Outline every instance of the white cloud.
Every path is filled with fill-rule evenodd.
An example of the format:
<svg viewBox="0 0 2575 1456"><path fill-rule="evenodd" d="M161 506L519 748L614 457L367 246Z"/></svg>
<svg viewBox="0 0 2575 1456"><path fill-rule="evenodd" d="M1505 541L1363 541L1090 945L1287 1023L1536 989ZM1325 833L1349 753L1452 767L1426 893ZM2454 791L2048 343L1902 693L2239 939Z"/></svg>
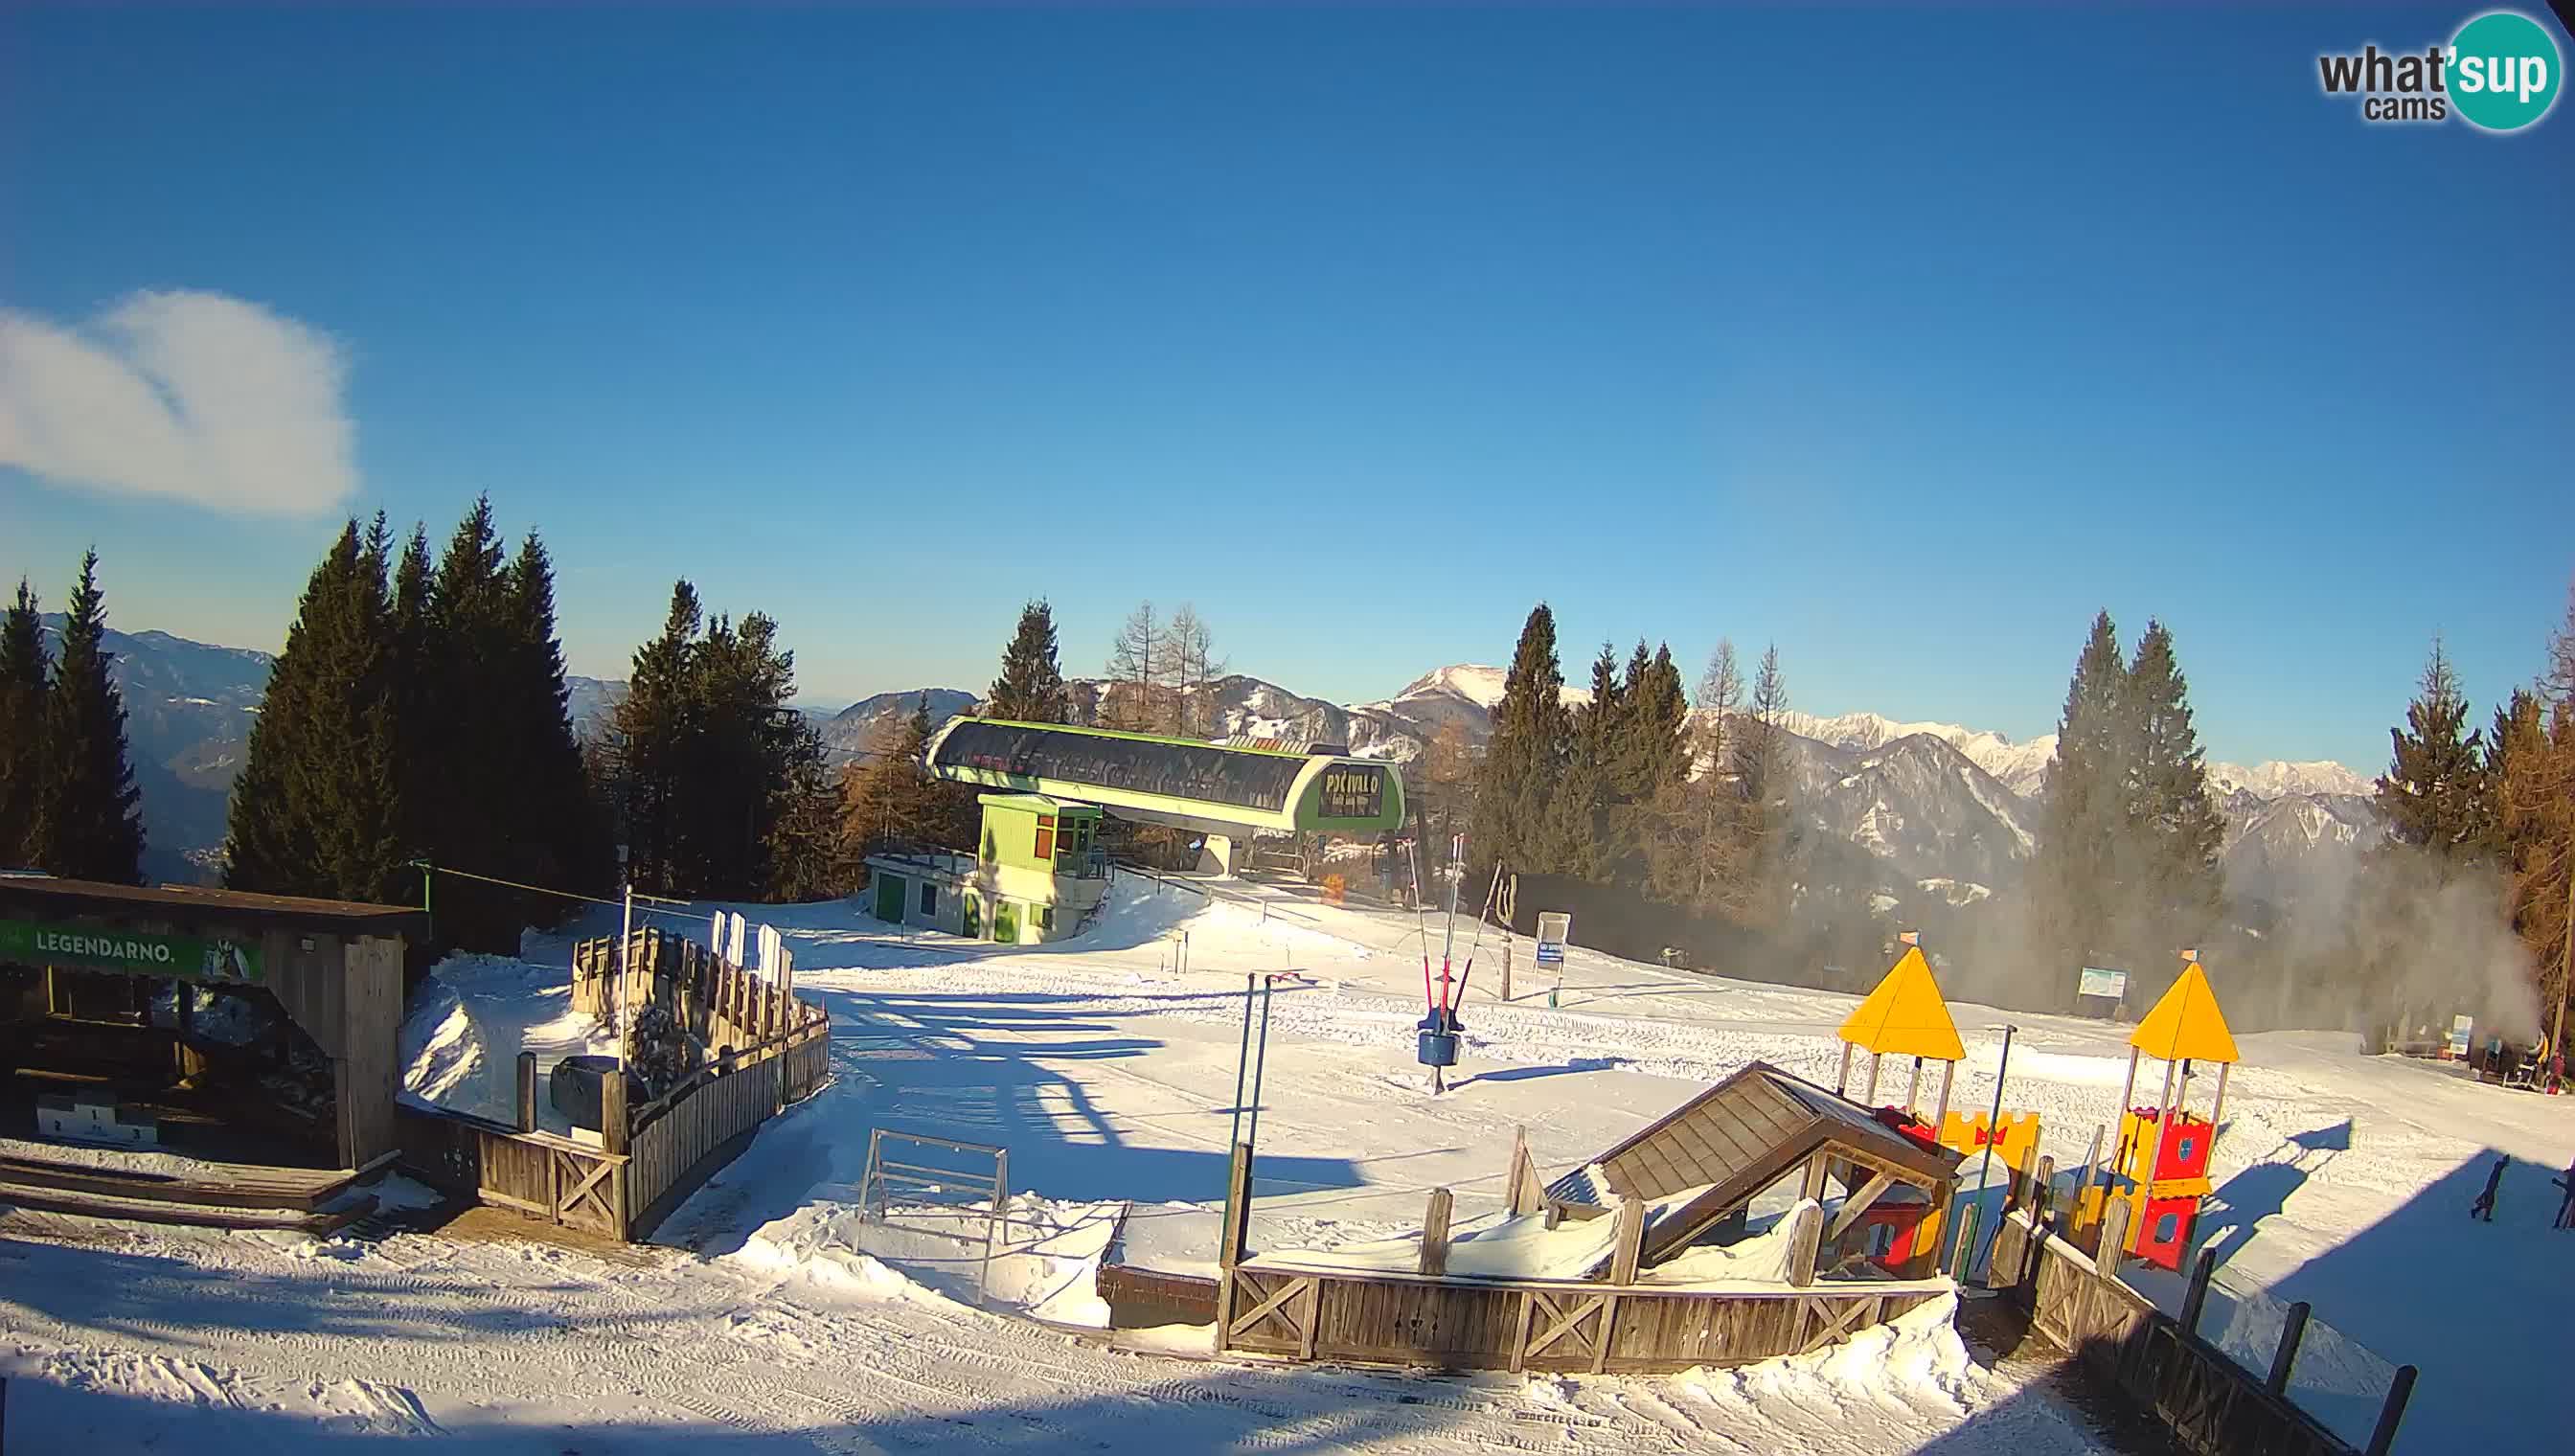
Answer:
<svg viewBox="0 0 2575 1456"><path fill-rule="evenodd" d="M343 350L326 335L243 300L206 292L136 293L84 325L68 326L0 309L0 465L15 466L59 485L182 501L222 512L307 516L337 508L355 493L354 427L343 406Z"/></svg>

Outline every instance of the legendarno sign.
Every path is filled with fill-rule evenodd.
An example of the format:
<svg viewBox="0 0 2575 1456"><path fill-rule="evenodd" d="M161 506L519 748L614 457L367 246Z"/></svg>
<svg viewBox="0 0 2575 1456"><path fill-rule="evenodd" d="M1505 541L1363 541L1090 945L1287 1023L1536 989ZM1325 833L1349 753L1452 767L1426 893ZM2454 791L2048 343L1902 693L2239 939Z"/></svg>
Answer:
<svg viewBox="0 0 2575 1456"><path fill-rule="evenodd" d="M98 969L200 980L257 981L264 979L258 946L227 939L106 930L93 927L0 919L0 961Z"/></svg>

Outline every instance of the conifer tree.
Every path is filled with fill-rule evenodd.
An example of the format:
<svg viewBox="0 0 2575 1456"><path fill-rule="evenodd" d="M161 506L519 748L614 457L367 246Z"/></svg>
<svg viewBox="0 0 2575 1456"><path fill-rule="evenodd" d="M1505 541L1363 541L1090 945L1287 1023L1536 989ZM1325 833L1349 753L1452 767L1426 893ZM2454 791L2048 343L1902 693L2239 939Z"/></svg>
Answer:
<svg viewBox="0 0 2575 1456"><path fill-rule="evenodd" d="M0 868L33 866L38 856L38 789L44 757L46 705L51 673L35 595L22 577L15 600L0 623Z"/></svg>
<svg viewBox="0 0 2575 1456"><path fill-rule="evenodd" d="M231 803L225 880L232 887L320 897L373 900L390 897L403 877L401 779L395 737L393 630L381 520L363 540L353 519L312 574L249 736L245 765Z"/></svg>
<svg viewBox="0 0 2575 1456"><path fill-rule="evenodd" d="M506 571L504 662L507 666L507 709L519 746L508 775L517 789L513 813L517 868L532 882L588 894L611 888L611 853L604 823L595 812L580 739L572 722L567 672L559 637L551 557L537 532L527 532Z"/></svg>
<svg viewBox="0 0 2575 1456"><path fill-rule="evenodd" d="M2217 862L2224 843L2224 823L2209 793L2202 750L2197 742L2185 680L2174 655L2170 633L2151 619L2124 677L2122 717L2130 737L2127 779L2131 793L2128 826L2148 894L2135 905L2154 922L2136 927L2133 939L2140 953L2160 954L2203 938L2219 911L2222 886Z"/></svg>
<svg viewBox="0 0 2575 1456"><path fill-rule="evenodd" d="M124 883L140 883L144 835L137 806L140 798L129 763L123 703L110 675L111 655L105 650L106 616L96 576L97 553L86 552L64 626L59 657L45 705L44 741L38 783L38 865L59 876Z"/></svg>
<svg viewBox="0 0 2575 1456"><path fill-rule="evenodd" d="M1561 779L1554 786L1548 810L1550 855L1561 873L1604 882L1621 856L1615 808L1617 781L1629 711L1614 649L1604 641L1591 667L1590 700L1571 713L1568 750Z"/></svg>
<svg viewBox="0 0 2575 1456"><path fill-rule="evenodd" d="M683 579L675 584L663 631L634 654L626 694L613 712L614 745L611 757L624 800L621 806L629 845L629 875L639 887L668 894L683 887L683 867L691 858L684 841L686 825L681 812L683 781L696 722L694 657L703 620L701 606L693 585Z"/></svg>
<svg viewBox="0 0 2575 1456"><path fill-rule="evenodd" d="M2112 618L2105 611L2097 615L2070 681L2053 755L2044 779L2038 856L2031 869L2031 894L2043 952L2054 962L2076 964L2111 951L2110 911L2114 901L2113 848L2125 827L2127 799L2125 772L2129 736L2124 728L2126 670Z"/></svg>
<svg viewBox="0 0 2575 1456"><path fill-rule="evenodd" d="M2513 922L2531 956L2543 1028L2560 1044L2566 1035L2561 1023L2570 980L2569 950L2575 947L2575 592L2570 592L2567 620L2551 640L2548 667L2532 694L2515 694L2502 737L2497 836L2506 850Z"/></svg>
<svg viewBox="0 0 2575 1456"><path fill-rule="evenodd" d="M2466 729L2469 708L2440 643L2435 640L2404 727L2390 729L2392 753L2388 771L2376 780L2376 803L2387 824L2390 844L2426 848L2447 858L2473 858L2490 845L2491 802L2485 776L2488 750L2480 732Z"/></svg>
<svg viewBox="0 0 2575 1456"><path fill-rule="evenodd" d="M1060 670L1057 632L1049 602L1041 598L1024 605L1014 636L1003 652L1001 675L992 683L984 710L987 717L1025 723L1064 724L1071 718L1071 698Z"/></svg>
<svg viewBox="0 0 2575 1456"><path fill-rule="evenodd" d="M1531 611L1520 634L1477 781L1468 834L1469 882L1488 878L1497 860L1511 872L1566 872L1550 815L1556 783L1570 753L1571 725L1562 701L1562 681L1551 611L1542 602ZM1422 874L1427 878L1446 846L1420 844Z"/></svg>

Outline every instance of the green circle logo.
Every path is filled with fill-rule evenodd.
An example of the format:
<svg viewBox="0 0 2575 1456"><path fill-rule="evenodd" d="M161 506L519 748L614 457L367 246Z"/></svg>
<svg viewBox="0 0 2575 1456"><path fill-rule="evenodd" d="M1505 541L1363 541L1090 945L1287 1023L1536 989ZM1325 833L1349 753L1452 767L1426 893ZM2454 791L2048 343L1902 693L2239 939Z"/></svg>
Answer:
<svg viewBox="0 0 2575 1456"><path fill-rule="evenodd" d="M2554 38L2540 22L2518 12L2496 11L2477 16L2459 30L2450 46L2447 87L2452 104L2462 119L2479 128L2500 133L2519 130L2539 121L2551 108L2562 86L2562 60Z"/></svg>

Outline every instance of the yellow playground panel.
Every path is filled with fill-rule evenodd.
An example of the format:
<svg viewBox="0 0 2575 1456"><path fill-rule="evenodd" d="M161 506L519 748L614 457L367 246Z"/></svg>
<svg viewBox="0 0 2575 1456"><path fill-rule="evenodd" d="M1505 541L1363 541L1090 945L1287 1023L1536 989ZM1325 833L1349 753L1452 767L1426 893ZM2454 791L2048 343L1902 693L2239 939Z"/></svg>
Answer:
<svg viewBox="0 0 2575 1456"><path fill-rule="evenodd" d="M2239 1053L2200 964L2186 959L2183 973L2132 1034L2130 1060L2116 1148L2096 1177L2088 1177L2075 1209L2078 1238L2101 1226L2113 1198L2129 1205L2127 1254L2175 1271L2191 1238L2202 1199L2212 1190L2208 1172L2229 1072ZM2192 1067L2198 1062L2213 1062L2220 1067L2214 1103L2206 1118L2186 1108ZM2145 1054L2165 1061L2165 1077L2157 1104L2151 1107L2133 1105L2137 1067Z"/></svg>

